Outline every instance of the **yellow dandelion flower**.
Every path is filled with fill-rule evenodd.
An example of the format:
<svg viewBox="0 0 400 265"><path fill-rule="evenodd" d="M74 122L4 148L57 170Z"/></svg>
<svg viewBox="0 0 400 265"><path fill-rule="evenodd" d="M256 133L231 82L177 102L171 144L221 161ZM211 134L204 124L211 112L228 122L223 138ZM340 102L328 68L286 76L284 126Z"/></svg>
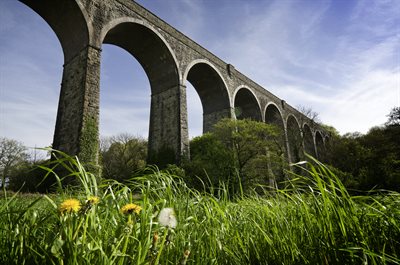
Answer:
<svg viewBox="0 0 400 265"><path fill-rule="evenodd" d="M133 212L137 214L139 214L142 209L143 208L135 204L131 203L129 203L122 207L120 211L122 212L120 213L127 214L132 214Z"/></svg>
<svg viewBox="0 0 400 265"><path fill-rule="evenodd" d="M80 210L81 206L79 200L75 199L67 199L60 204L59 209L61 213L65 213L66 212L68 213L77 212Z"/></svg>
<svg viewBox="0 0 400 265"><path fill-rule="evenodd" d="M87 200L87 203L90 203L88 204L93 205L98 204L100 199L98 198L100 197L94 196L89 196Z"/></svg>

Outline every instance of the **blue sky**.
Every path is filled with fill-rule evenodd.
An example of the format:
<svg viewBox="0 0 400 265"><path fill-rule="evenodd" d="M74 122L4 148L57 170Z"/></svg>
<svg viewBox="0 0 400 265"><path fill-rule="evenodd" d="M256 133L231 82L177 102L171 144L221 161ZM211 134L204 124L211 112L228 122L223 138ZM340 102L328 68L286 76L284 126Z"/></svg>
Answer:
<svg viewBox="0 0 400 265"><path fill-rule="evenodd" d="M261 85L293 106L307 106L318 112L322 122L334 126L341 134L358 131L364 133L370 128L384 123L391 108L400 105L400 1L396 0L320 0L137 0L142 5L198 43ZM60 44L51 29L37 14L16 0L1 0L0 5L0 136L17 139L29 146L48 146L52 143L62 72L63 56ZM126 132L147 137L150 105L150 91L148 79L137 61L122 49L109 45L104 45L102 55L101 82L100 131L104 137ZM191 138L202 133L202 108L195 90L188 86L189 125Z"/></svg>

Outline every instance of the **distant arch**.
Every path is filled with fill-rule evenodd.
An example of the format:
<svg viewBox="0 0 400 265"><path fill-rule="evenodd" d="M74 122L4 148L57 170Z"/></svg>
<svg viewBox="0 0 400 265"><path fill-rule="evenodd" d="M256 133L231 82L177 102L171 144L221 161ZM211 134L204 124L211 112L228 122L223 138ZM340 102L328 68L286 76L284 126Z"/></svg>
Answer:
<svg viewBox="0 0 400 265"><path fill-rule="evenodd" d="M317 158L322 161L324 158L325 153L325 149L323 137L320 131L316 131L315 134L315 138L316 150Z"/></svg>
<svg viewBox="0 0 400 265"><path fill-rule="evenodd" d="M314 140L313 135L311 129L309 125L305 123L303 126L303 139L304 149L305 153L306 153L314 157L316 156L315 151Z"/></svg>
<svg viewBox="0 0 400 265"><path fill-rule="evenodd" d="M290 114L287 118L286 125L287 129L288 145L289 151L288 149L289 154L290 162L293 163L299 162L302 158L302 140L300 127L299 123L296 118L296 117Z"/></svg>
<svg viewBox="0 0 400 265"><path fill-rule="evenodd" d="M183 76L183 85L187 80L192 84L199 96L202 104L203 112L203 132L207 132L211 130L214 124L223 118L231 117L231 111L230 100L227 86L222 76L217 69L212 64L205 60L195 60L188 65Z"/></svg>
<svg viewBox="0 0 400 265"><path fill-rule="evenodd" d="M278 130L278 134L279 145L282 152L282 153L286 153L287 152L286 148L285 139L285 125L281 112L275 103L268 103L264 111L265 123L273 125L275 125Z"/></svg>
<svg viewBox="0 0 400 265"><path fill-rule="evenodd" d="M234 100L233 104L235 111L235 115L237 119L251 119L257 121L262 121L261 108L258 100L255 94L248 88L244 86L239 86L235 91L233 95L233 100Z"/></svg>
<svg viewBox="0 0 400 265"><path fill-rule="evenodd" d="M284 121L281 112L275 103L268 103L266 107L264 112L265 114L265 122L269 124L273 124L284 129Z"/></svg>

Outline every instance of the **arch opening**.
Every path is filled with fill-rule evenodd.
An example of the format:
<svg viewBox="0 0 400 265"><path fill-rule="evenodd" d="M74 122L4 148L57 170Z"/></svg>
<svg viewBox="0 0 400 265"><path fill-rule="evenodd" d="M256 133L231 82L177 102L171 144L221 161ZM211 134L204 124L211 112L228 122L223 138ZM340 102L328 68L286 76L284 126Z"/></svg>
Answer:
<svg viewBox="0 0 400 265"><path fill-rule="evenodd" d="M188 122L188 131L189 139L199 136L203 134L203 110L201 100L196 90L190 82L187 82L186 87L187 104Z"/></svg>
<svg viewBox="0 0 400 265"><path fill-rule="evenodd" d="M0 73L1 78L0 115L0 131L2 136L22 142L26 147L44 147L52 145L57 109L57 103L59 95L64 55L60 41L48 22L35 10L27 4L16 1L1 1L0 10L9 16L0 16L0 23L2 27L0 51L1 56ZM34 162L47 157L49 152L31 149Z"/></svg>
<svg viewBox="0 0 400 265"><path fill-rule="evenodd" d="M262 121L262 118L260 108L257 100L254 94L248 89L244 87L241 87L237 92L235 96L234 101L235 114L237 119L249 119L257 121Z"/></svg>
<svg viewBox="0 0 400 265"><path fill-rule="evenodd" d="M278 139L277 143L282 155L286 152L285 139L285 137L284 122L281 114L278 108L273 104L270 104L266 107L265 112L265 123L273 125L277 128L278 132Z"/></svg>
<svg viewBox="0 0 400 265"><path fill-rule="evenodd" d="M285 175L285 171L287 160L287 149L286 147L284 122L280 112L278 108L273 104L268 104L265 110L265 123L275 126L277 130L278 136L274 137L273 141L276 145L277 155L277 159L269 162L272 170L273 175L275 179L275 185L284 179Z"/></svg>
<svg viewBox="0 0 400 265"><path fill-rule="evenodd" d="M106 138L123 134L147 139L149 132L150 100L150 83L144 70L136 59L132 60L132 56L125 50L117 46L105 44L102 49L101 68L102 77L100 80L100 89L101 93L100 100L100 134L101 138Z"/></svg>
<svg viewBox="0 0 400 265"><path fill-rule="evenodd" d="M316 150L317 156L319 160L324 161L325 149L324 142L322 134L318 131L316 131L315 136Z"/></svg>
<svg viewBox="0 0 400 265"><path fill-rule="evenodd" d="M215 69L205 62L199 62L190 67L186 79L195 89L200 99L203 110L203 133L210 131L215 123L216 123L223 118L231 117L231 111L227 89L222 78Z"/></svg>
<svg viewBox="0 0 400 265"><path fill-rule="evenodd" d="M288 119L287 120L287 135L288 139L289 157L291 163L295 163L301 161L302 157L302 141L300 128L299 124L296 119L293 115L289 115Z"/></svg>
<svg viewBox="0 0 400 265"><path fill-rule="evenodd" d="M179 85L179 77L177 67L171 52L166 45L163 40L158 37L158 35L146 26L131 22L123 22L116 25L107 32L103 41L104 44L113 44L125 50L135 57L143 68L147 75L150 83L152 93L160 93L165 91L172 87Z"/></svg>
<svg viewBox="0 0 400 265"><path fill-rule="evenodd" d="M123 21L110 28L106 33L103 40L103 44L110 44L115 45L123 49L133 56L139 62L147 76L150 84L151 95L150 118L148 145L148 162L152 163L156 163L161 166L179 161L181 154L185 152L187 148L187 139L182 139L187 137L187 131L183 133L182 128L187 129L185 124L181 124L186 117L182 118L186 113L182 114L182 102L186 97L181 95L185 92L179 83L179 75L176 63L172 52L162 38L151 28L139 23L130 21Z"/></svg>
<svg viewBox="0 0 400 265"><path fill-rule="evenodd" d="M303 137L304 151L308 154L314 157L315 157L315 150L313 138L312 132L310 128L307 124L304 124L303 127Z"/></svg>

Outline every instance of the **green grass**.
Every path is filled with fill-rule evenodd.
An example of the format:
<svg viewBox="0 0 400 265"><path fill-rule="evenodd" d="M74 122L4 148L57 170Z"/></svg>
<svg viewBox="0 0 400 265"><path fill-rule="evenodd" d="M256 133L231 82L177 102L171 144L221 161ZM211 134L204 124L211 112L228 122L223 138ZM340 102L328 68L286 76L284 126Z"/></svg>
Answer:
<svg viewBox="0 0 400 265"><path fill-rule="evenodd" d="M150 174L134 178L126 185L111 181L97 183L97 179L85 170L78 161L61 153L59 163L81 182L79 189L59 189L57 195L29 195L3 192L0 202L0 264L400 264L400 193L389 192L373 196L350 196L337 178L325 167L316 161L304 171L306 176L294 176L285 189L262 195L251 194L232 197L223 189L214 191L214 195L189 189L180 178L154 169ZM157 217L160 210L167 207L175 209L178 224L175 229L159 225ZM82 208L79 212L60 214L59 208L64 199L75 198L81 200ZM119 210L128 203L133 203L143 207L139 214L124 214ZM89 196L99 196L99 204L91 205L86 201ZM48 174L56 174L50 168Z"/></svg>

